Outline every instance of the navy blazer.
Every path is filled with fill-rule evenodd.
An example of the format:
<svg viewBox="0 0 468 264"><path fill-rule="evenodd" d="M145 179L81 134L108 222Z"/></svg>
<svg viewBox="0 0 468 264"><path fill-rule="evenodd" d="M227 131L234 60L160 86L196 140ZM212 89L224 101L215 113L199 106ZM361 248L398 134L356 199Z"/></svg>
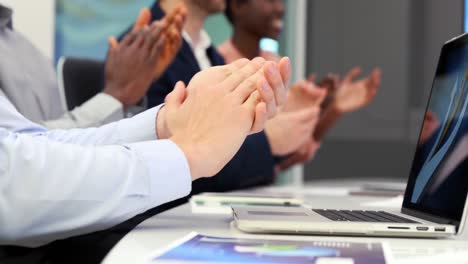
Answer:
<svg viewBox="0 0 468 264"><path fill-rule="evenodd" d="M192 188L192 194L209 191L219 192L251 187L271 183L274 176L274 159L266 136L264 132L249 136L233 159L215 176L211 178L201 179L194 182ZM187 85L193 76L201 70L198 63L188 43L184 40L180 50L172 63L158 81L154 82L151 86L147 94L148 103L150 108L164 102L165 97L171 92L177 81L182 81ZM225 64L223 59L214 46L207 49L207 53L212 65L223 65ZM157 20L162 18L166 15L157 2L151 7L152 19Z"/></svg>

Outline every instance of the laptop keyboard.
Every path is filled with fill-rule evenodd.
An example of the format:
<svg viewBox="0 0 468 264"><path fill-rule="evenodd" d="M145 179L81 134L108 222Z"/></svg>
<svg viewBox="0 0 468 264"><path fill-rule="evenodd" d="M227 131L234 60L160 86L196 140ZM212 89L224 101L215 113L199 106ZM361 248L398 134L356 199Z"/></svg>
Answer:
<svg viewBox="0 0 468 264"><path fill-rule="evenodd" d="M363 222L375 222L398 223L420 223L415 221L399 216L382 211L374 211L352 210L337 210L315 209L311 209L315 212L333 221L340 221Z"/></svg>

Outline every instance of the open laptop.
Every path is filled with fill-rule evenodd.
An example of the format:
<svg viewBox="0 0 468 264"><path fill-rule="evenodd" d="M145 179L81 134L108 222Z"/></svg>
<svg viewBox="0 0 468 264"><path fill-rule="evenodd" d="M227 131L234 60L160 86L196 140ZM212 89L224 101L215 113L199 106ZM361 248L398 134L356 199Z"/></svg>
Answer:
<svg viewBox="0 0 468 264"><path fill-rule="evenodd" d="M468 213L467 191L468 187L468 49L468 35L466 34L444 43L441 53L438 66L413 162L409 177L401 211L394 212L380 211L339 210L273 207L232 207L233 213L237 227L242 231L257 233L331 234L344 235L422 237L444 237L454 235L461 232Z"/></svg>

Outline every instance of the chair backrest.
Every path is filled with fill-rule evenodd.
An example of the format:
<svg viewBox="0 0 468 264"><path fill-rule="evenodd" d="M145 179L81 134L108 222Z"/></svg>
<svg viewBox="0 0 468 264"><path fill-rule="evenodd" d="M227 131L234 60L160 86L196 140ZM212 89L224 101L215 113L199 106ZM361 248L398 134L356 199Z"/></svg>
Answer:
<svg viewBox="0 0 468 264"><path fill-rule="evenodd" d="M58 71L59 86L61 91L62 101L66 103L66 107L69 111L81 105L88 100L100 92L101 92L104 86L104 62L97 60L85 58L63 57L59 59L57 73Z"/></svg>

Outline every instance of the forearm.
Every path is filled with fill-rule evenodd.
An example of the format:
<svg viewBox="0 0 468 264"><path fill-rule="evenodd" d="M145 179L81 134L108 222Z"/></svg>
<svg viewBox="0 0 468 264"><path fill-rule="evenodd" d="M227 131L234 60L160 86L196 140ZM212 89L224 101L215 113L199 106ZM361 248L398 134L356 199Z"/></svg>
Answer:
<svg viewBox="0 0 468 264"><path fill-rule="evenodd" d="M182 152L172 142L165 140L132 144L125 146L85 147L52 142L45 137L34 137L16 134L9 134L0 141L0 244L7 245L38 246L54 240L104 229L111 227L153 207L184 196L190 192L191 181L188 164Z"/></svg>
<svg viewBox="0 0 468 264"><path fill-rule="evenodd" d="M152 108L131 118L125 119L96 128L65 130L51 130L46 132L46 136L54 141L84 145L100 145L123 144L157 139L156 128L156 119L162 106Z"/></svg>
<svg viewBox="0 0 468 264"><path fill-rule="evenodd" d="M95 96L80 106L77 107L72 110L67 112L59 118L54 120L46 120L41 123L49 129L63 129L84 128L101 126L108 123L122 119L124 115L123 105L118 100L111 96L103 93L100 93Z"/></svg>

